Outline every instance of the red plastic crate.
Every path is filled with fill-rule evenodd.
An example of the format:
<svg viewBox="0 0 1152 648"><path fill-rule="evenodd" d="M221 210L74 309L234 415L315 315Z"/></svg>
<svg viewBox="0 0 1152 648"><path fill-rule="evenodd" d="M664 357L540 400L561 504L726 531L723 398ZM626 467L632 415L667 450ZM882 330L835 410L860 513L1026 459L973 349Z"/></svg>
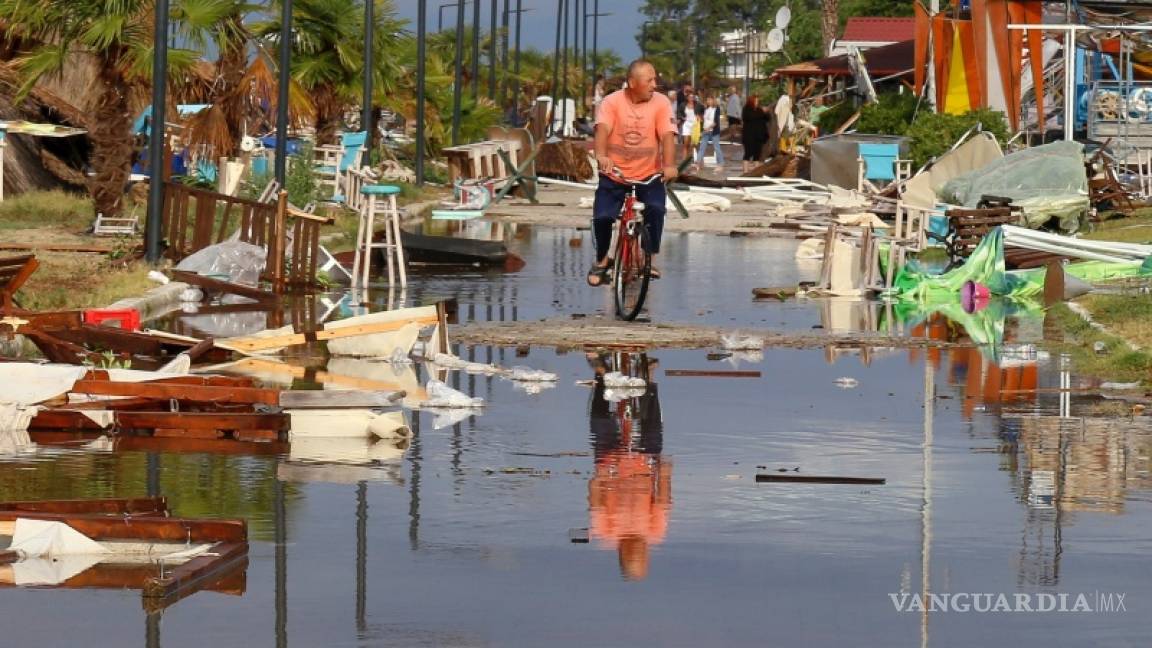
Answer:
<svg viewBox="0 0 1152 648"><path fill-rule="evenodd" d="M84 324L113 326L130 331L139 331L141 326L141 320L139 311L135 309L89 309L83 311L82 317Z"/></svg>

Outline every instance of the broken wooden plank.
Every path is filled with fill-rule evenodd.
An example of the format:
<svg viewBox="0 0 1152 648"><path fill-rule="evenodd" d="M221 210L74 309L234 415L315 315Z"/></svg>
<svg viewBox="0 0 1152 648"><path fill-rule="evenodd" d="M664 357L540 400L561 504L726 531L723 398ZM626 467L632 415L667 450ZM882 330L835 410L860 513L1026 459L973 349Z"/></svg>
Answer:
<svg viewBox="0 0 1152 648"><path fill-rule="evenodd" d="M19 518L64 522L77 531L95 540L141 540L203 543L214 542L245 542L247 537L246 521L240 520L203 520L153 516L125 517L91 514L64 514L37 512L22 512L0 511L0 521L14 521Z"/></svg>
<svg viewBox="0 0 1152 648"><path fill-rule="evenodd" d="M156 381L133 383L118 382L103 380L81 380L76 382L70 392L89 395L142 397L168 400L173 399L184 401L211 403L234 403L279 405L280 390L249 387L239 387L189 384L178 382Z"/></svg>
<svg viewBox="0 0 1152 648"><path fill-rule="evenodd" d="M195 593L204 590L236 595L243 595L245 589L248 560L247 546L239 555L231 555L227 558L218 558L211 562L199 563L198 572L189 573L187 566L209 557L199 557L173 570L179 575L180 581L172 584L167 583L168 577L158 578L142 587L142 607L148 614L158 612ZM227 546L222 549L234 554L236 553Z"/></svg>
<svg viewBox="0 0 1152 648"><path fill-rule="evenodd" d="M770 482L783 483L841 484L876 485L882 485L886 483L885 478L802 475L788 472L773 474L757 474L755 480L758 483Z"/></svg>
<svg viewBox="0 0 1152 648"><path fill-rule="evenodd" d="M239 438L225 439L199 439L184 437L160 437L129 434L120 434L110 439L113 451L122 452L157 452L203 454L229 454L250 456L257 455L273 455L284 454L289 451L289 443L276 440L247 441ZM29 430L29 436L34 443L45 446L70 447L90 442L107 435L97 432L42 430ZM240 436L244 433L236 433L235 438Z"/></svg>
<svg viewBox="0 0 1152 648"><path fill-rule="evenodd" d="M255 287L247 286L209 277L186 271L174 270L172 274L174 280L198 286L209 292L233 294L253 299L262 302L277 302L277 296L273 293Z"/></svg>
<svg viewBox="0 0 1152 648"><path fill-rule="evenodd" d="M762 375L760 371L742 370L733 370L729 371L717 370L689 370L667 369L665 375L671 377L723 377L746 378L758 378Z"/></svg>
<svg viewBox="0 0 1152 648"><path fill-rule="evenodd" d="M287 431L289 426L289 416L281 413L253 413L235 414L231 413L175 412L153 412L123 411L115 413L116 424L120 429L169 430L215 430L224 431L247 430L270 430Z"/></svg>
<svg viewBox="0 0 1152 648"><path fill-rule="evenodd" d="M427 325L436 325L441 320L435 315L431 315L396 321L371 323L358 325L326 328L315 332L298 332L267 336L252 336L240 338L232 338L216 341L216 346L244 353L252 353L312 342L397 331L412 323Z"/></svg>
<svg viewBox="0 0 1152 648"><path fill-rule="evenodd" d="M95 513L120 515L146 513L166 513L168 509L166 497L149 497L147 498L124 498L24 501L0 502L0 511L15 512L77 513Z"/></svg>
<svg viewBox="0 0 1152 648"><path fill-rule="evenodd" d="M405 391L323 390L293 390L281 392L280 397L280 406L287 408L367 408L392 407L407 395Z"/></svg>

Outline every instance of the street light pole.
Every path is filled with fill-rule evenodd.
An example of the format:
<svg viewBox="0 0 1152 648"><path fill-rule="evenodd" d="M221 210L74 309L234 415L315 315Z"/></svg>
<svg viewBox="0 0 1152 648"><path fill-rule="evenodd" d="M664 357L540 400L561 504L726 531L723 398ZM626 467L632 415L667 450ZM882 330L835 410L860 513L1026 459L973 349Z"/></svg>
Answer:
<svg viewBox="0 0 1152 648"><path fill-rule="evenodd" d="M372 133L372 119L373 73L375 67L373 63L374 55L373 47L374 29L374 10L375 0L365 0L364 66L362 127L366 134L367 147L371 148L373 140Z"/></svg>
<svg viewBox="0 0 1152 648"><path fill-rule="evenodd" d="M437 30L438 32L443 30L443 10L452 7L456 7L458 3L448 3L442 4L438 6L438 21ZM467 5L468 0L461 0Z"/></svg>
<svg viewBox="0 0 1152 648"><path fill-rule="evenodd" d="M478 98L479 84L479 66L480 44L480 30L481 8L480 0L473 0L473 18L472 27L473 31L472 56L471 75L472 97L474 101Z"/></svg>
<svg viewBox="0 0 1152 648"><path fill-rule="evenodd" d="M285 187L288 113L291 45L294 38L292 31L292 0L282 0L281 22L280 27L277 118L274 173L277 182L282 189Z"/></svg>
<svg viewBox="0 0 1152 648"><path fill-rule="evenodd" d="M417 26L416 97L416 152L415 167L416 185L423 185L424 181L425 161L425 87L426 65L425 61L427 0L417 0L418 6Z"/></svg>
<svg viewBox="0 0 1152 648"><path fill-rule="evenodd" d="M455 39L455 62L453 96L453 110L451 134L451 142L454 147L459 143L460 116L463 73L463 60L462 53L464 45L464 1L457 2L457 19Z"/></svg>
<svg viewBox="0 0 1152 648"><path fill-rule="evenodd" d="M154 50L152 76L152 114L149 144L149 167L150 171L148 211L145 226L146 258L149 263L157 263L161 257L160 241L164 192L164 163L165 135L167 60L167 34L169 18L169 0L157 0L154 19Z"/></svg>
<svg viewBox="0 0 1152 648"><path fill-rule="evenodd" d="M522 14L525 10L522 7L522 0L516 0L515 41L515 51L514 74L515 77L513 98L518 108L519 105L520 85L519 79L521 68L521 20Z"/></svg>
<svg viewBox="0 0 1152 648"><path fill-rule="evenodd" d="M497 49L497 18L498 8L497 4L498 0L491 0L490 31L489 36L490 40L489 49L489 70L488 99L495 101L496 95L496 71Z"/></svg>
<svg viewBox="0 0 1152 648"><path fill-rule="evenodd" d="M600 73L599 65L598 42L598 19L601 15L599 11L599 0L594 0L593 7L593 26L592 49L593 78Z"/></svg>

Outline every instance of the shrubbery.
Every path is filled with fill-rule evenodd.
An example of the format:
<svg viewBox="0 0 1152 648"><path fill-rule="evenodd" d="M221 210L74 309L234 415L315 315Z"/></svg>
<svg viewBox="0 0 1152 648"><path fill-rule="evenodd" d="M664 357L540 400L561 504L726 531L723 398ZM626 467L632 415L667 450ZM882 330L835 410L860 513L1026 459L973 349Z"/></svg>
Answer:
<svg viewBox="0 0 1152 648"><path fill-rule="evenodd" d="M991 132L1003 146L1009 137L1008 128L1003 113L989 109L978 109L961 115L939 114L932 111L929 106L922 104L918 107L916 97L909 93L898 94L892 93L879 96L879 102L865 106L854 128L858 133L864 133L905 136L909 138L909 152L915 168L944 153L968 130L977 123L981 124L983 130ZM853 115L856 109L849 100L831 108L820 116L821 131L830 132Z"/></svg>

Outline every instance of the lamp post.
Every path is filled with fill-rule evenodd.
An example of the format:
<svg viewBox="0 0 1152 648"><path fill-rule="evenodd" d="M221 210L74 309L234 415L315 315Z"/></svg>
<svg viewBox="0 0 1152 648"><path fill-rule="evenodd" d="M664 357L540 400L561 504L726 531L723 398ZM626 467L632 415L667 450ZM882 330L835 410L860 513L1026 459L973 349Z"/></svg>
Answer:
<svg viewBox="0 0 1152 648"><path fill-rule="evenodd" d="M292 0L283 0L281 14L278 81L278 98L275 155L275 178L282 189L285 185L286 154L289 90L290 57L293 38L292 29Z"/></svg>
<svg viewBox="0 0 1152 648"><path fill-rule="evenodd" d="M438 32L443 30L443 10L450 7L456 7L459 3L452 2L454 3L448 3L442 4L438 6L438 19L437 30ZM469 0L462 0L464 4L467 4Z"/></svg>
<svg viewBox="0 0 1152 648"><path fill-rule="evenodd" d="M451 142L453 146L459 144L459 138L463 66L462 52L464 44L463 24L464 20L464 1L462 0L456 4L457 10L457 19L455 39L455 57L453 97L453 110L451 134Z"/></svg>
<svg viewBox="0 0 1152 648"><path fill-rule="evenodd" d="M374 69L373 61L374 55L373 49L374 25L374 10L375 0L365 0L364 64L363 92L362 127L366 134L367 147L370 151L373 144L372 129L372 106L373 80L372 76Z"/></svg>
<svg viewBox="0 0 1152 648"><path fill-rule="evenodd" d="M163 184L163 174L165 134L167 60L167 41L166 37L169 19L169 7L168 0L157 0L155 8L153 74L152 118L149 145L149 165L150 169L148 210L145 224L146 258L149 263L158 263L161 254L160 240L164 191Z"/></svg>
<svg viewBox="0 0 1152 648"><path fill-rule="evenodd" d="M481 7L480 0L473 0L473 22L472 24L473 32L471 76L472 96L474 101L478 98L479 86L479 66L480 44L480 27Z"/></svg>
<svg viewBox="0 0 1152 648"><path fill-rule="evenodd" d="M516 14L515 27L515 47L514 74L515 80L513 98L517 106L519 106L520 84L519 79L521 68L521 18L523 13L532 9L522 9L522 0L516 0L516 10L513 12Z"/></svg>
<svg viewBox="0 0 1152 648"><path fill-rule="evenodd" d="M416 109L416 150L415 167L416 185L422 185L424 181L425 145L425 87L426 65L425 60L427 0L418 0L417 32Z"/></svg>
<svg viewBox="0 0 1152 648"><path fill-rule="evenodd" d="M597 11L598 0L595 0L593 9L594 13L585 13L583 17L584 25L584 54L582 62L582 92L587 91L588 55L587 40L588 36L587 19L593 18L593 28L594 34L598 29L598 18L602 16L611 16L611 12L601 13ZM593 39L592 52L593 83L595 83L595 77L598 72L598 56L596 50L597 43L594 35ZM587 0L585 0L585 9L586 5Z"/></svg>

